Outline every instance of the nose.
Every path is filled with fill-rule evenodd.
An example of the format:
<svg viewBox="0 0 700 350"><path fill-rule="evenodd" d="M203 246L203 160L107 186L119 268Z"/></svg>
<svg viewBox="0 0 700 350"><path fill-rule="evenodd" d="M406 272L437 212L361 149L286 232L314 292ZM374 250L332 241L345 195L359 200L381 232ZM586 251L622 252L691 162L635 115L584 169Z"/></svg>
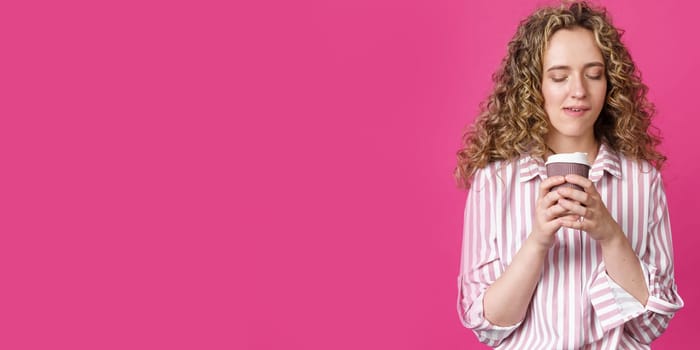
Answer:
<svg viewBox="0 0 700 350"><path fill-rule="evenodd" d="M571 89L571 93L572 97L579 99L586 97L587 93L585 84L582 78L573 78L575 79L571 79L572 84Z"/></svg>

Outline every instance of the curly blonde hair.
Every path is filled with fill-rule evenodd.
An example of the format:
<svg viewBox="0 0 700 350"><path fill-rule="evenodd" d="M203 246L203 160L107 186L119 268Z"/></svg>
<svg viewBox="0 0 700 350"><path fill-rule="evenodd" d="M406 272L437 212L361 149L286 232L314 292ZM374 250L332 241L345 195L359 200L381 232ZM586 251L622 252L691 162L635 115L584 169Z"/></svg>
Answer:
<svg viewBox="0 0 700 350"><path fill-rule="evenodd" d="M581 27L592 31L603 56L606 68L607 88L605 104L594 126L594 133L597 140L606 143L610 148L627 156L650 162L657 170L661 168L666 159L656 148L661 139L656 128L650 124L655 112L654 105L647 100L647 86L642 83L641 76L628 51L621 41L622 31L614 27L605 10L593 8L587 2L576 2L570 5L543 8L538 10L521 22L515 35L508 45L508 51L498 71L493 75L494 89L488 99L481 104L481 111L474 124L463 135L463 146L457 153L458 163L454 174L460 186L469 188L472 177L478 168L482 168L492 161L511 161L525 153L543 158L547 148L545 141L550 125L544 106L544 99L541 92L542 70L542 58L550 38L557 30Z"/></svg>

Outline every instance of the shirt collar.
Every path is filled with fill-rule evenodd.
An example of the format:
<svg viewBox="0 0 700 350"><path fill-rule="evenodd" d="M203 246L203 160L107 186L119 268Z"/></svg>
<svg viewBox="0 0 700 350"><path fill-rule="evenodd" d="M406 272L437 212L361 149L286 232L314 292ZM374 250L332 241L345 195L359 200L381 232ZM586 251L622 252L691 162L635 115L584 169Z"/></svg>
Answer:
<svg viewBox="0 0 700 350"><path fill-rule="evenodd" d="M617 153L603 142L600 146L597 156L589 172L589 177L591 181L596 182L600 180L606 171L617 178L621 178L621 170L620 159ZM528 155L521 156L518 162L520 171L519 176L520 182L526 182L538 176L543 180L547 178L545 164L542 158Z"/></svg>

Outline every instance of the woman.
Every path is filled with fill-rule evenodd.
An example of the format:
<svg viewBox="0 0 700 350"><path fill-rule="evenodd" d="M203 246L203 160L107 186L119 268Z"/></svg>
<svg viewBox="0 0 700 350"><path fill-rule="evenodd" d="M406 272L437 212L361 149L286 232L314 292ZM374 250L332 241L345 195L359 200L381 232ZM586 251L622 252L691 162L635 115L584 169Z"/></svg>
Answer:
<svg viewBox="0 0 700 350"><path fill-rule="evenodd" d="M474 125L464 136L464 147L458 153L457 179L470 190L466 205L458 304L462 324L474 331L481 342L500 349L649 349L649 344L665 330L671 318L683 305L674 281L670 225L660 169L666 158L656 150L660 138L650 131L653 106L646 100L646 89L630 56L605 12L579 2L566 7L540 9L522 22L509 46L500 70L494 76L495 88ZM592 165L588 179L577 175L547 177L543 163L553 153L586 152ZM583 191L565 187L551 188L566 182L582 186Z"/></svg>

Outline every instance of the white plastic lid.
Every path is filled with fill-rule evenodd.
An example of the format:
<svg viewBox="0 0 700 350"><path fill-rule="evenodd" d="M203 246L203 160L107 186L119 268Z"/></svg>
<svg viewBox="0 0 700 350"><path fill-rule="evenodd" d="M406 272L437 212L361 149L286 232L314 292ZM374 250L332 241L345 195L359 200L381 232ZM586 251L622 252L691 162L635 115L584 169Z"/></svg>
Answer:
<svg viewBox="0 0 700 350"><path fill-rule="evenodd" d="M587 159L587 153L581 152L576 152L574 153L563 153L551 155L547 160L546 165L552 163L575 163L582 164L590 166L590 165Z"/></svg>

